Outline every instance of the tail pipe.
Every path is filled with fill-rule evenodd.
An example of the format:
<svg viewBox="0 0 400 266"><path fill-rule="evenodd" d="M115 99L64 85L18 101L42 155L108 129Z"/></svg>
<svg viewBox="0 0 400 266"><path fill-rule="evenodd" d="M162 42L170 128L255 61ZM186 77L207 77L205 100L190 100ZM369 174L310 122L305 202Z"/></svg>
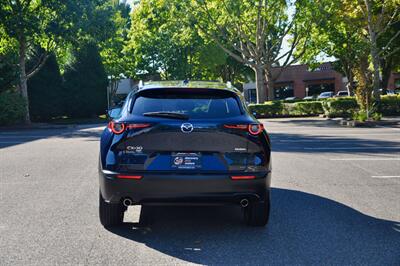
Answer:
<svg viewBox="0 0 400 266"><path fill-rule="evenodd" d="M133 204L133 202L130 198L126 198L122 200L124 201L122 202L125 207L128 207Z"/></svg>
<svg viewBox="0 0 400 266"><path fill-rule="evenodd" d="M241 207L245 208L246 207L249 205L249 200L245 198L241 200L240 203Z"/></svg>

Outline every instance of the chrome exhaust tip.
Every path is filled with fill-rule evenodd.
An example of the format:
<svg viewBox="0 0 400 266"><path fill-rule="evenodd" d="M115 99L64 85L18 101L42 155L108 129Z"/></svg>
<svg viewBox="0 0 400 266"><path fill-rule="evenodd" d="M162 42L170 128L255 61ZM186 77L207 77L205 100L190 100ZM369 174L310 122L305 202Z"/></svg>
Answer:
<svg viewBox="0 0 400 266"><path fill-rule="evenodd" d="M123 201L123 205L126 207L128 207L133 204L132 200L129 198L125 198Z"/></svg>
<svg viewBox="0 0 400 266"><path fill-rule="evenodd" d="M246 207L250 204L249 203L248 199L242 199L240 202L241 207L245 208Z"/></svg>

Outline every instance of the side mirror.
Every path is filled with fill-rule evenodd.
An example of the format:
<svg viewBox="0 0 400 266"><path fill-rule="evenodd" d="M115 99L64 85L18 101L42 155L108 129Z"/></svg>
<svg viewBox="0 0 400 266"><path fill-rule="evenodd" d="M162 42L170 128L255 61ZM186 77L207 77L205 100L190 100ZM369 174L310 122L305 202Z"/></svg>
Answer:
<svg viewBox="0 0 400 266"><path fill-rule="evenodd" d="M107 111L108 117L111 121L113 119L119 118L121 113L122 109L121 107L115 107Z"/></svg>

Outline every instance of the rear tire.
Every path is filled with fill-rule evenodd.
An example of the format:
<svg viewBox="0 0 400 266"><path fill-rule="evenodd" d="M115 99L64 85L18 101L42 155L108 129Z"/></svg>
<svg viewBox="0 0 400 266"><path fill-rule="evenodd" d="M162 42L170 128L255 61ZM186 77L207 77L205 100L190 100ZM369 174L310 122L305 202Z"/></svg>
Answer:
<svg viewBox="0 0 400 266"><path fill-rule="evenodd" d="M245 208L244 212L245 218L247 225L252 226L265 226L268 224L270 211L270 201L269 197L266 197L264 202L258 202L250 203L248 207Z"/></svg>
<svg viewBox="0 0 400 266"><path fill-rule="evenodd" d="M123 220L124 213L124 209L121 203L107 203L103 198L100 192L99 193L99 216L101 224L105 227L110 227L122 224Z"/></svg>

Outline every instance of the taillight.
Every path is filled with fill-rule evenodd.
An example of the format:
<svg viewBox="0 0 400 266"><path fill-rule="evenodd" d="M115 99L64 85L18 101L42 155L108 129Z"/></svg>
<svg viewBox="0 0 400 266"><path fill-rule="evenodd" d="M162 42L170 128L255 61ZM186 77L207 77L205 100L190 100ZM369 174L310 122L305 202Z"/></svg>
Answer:
<svg viewBox="0 0 400 266"><path fill-rule="evenodd" d="M151 126L151 124L129 124L125 127L127 127L127 129L137 129L146 128Z"/></svg>
<svg viewBox="0 0 400 266"><path fill-rule="evenodd" d="M229 129L233 129L246 130L252 135L256 135L260 134L263 130L264 128L263 124L225 124L224 127Z"/></svg>
<svg viewBox="0 0 400 266"><path fill-rule="evenodd" d="M231 179L234 180L248 180L255 179L256 177L252 175L249 175L245 176L231 176Z"/></svg>
<svg viewBox="0 0 400 266"><path fill-rule="evenodd" d="M264 128L262 124L250 124L248 127L248 129L249 133L253 135L257 135L261 133L262 132Z"/></svg>
<svg viewBox="0 0 400 266"><path fill-rule="evenodd" d="M133 179L138 180L142 178L142 176L136 175L124 175L120 174L116 176L121 179Z"/></svg>
<svg viewBox="0 0 400 266"><path fill-rule="evenodd" d="M108 127L113 133L118 135L119 134L123 133L125 131L125 127L126 128L124 123L112 122L111 121L108 125Z"/></svg>
<svg viewBox="0 0 400 266"><path fill-rule="evenodd" d="M126 129L141 129L146 128L151 126L151 124L140 123L136 124L128 124L115 122L111 122L108 124L108 128L115 134L122 134L125 130Z"/></svg>
<svg viewBox="0 0 400 266"><path fill-rule="evenodd" d="M248 126L246 125L224 125L225 128L234 129L239 129L246 130Z"/></svg>

